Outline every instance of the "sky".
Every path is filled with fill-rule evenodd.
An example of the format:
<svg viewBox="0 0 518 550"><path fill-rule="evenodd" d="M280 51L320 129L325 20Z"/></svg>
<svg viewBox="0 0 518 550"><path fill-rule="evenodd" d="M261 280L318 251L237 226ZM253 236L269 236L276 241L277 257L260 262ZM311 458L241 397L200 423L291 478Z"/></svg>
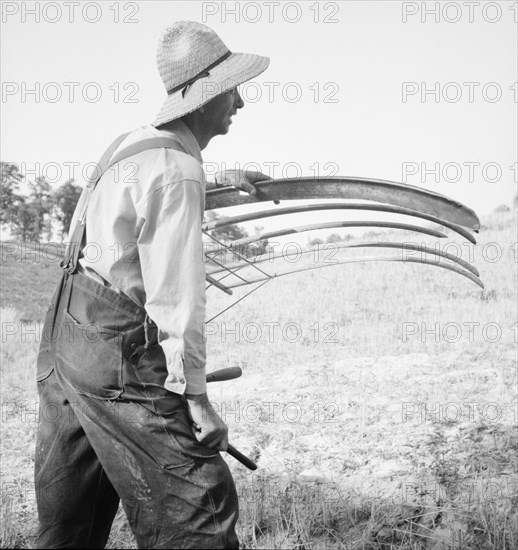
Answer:
<svg viewBox="0 0 518 550"><path fill-rule="evenodd" d="M246 104L234 119L228 135L215 137L203 152L207 175L224 166L256 168L273 177L332 175L370 177L417 185L458 199L483 216L502 203L511 204L517 190L517 2L400 2L393 1L297 2L182 2L170 1L112 2L2 2L1 46L1 161L16 162L31 179L41 174L58 186L70 177L84 185L85 174L115 136L152 122L166 95L155 64L156 43L163 27L176 20L195 20L213 27L231 51L257 53L271 58L270 68L239 90Z"/></svg>

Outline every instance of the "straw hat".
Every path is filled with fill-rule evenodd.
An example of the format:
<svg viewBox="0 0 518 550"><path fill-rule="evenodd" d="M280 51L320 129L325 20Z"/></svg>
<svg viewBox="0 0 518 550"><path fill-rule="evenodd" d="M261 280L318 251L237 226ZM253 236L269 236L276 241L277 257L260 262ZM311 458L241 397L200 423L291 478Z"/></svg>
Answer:
<svg viewBox="0 0 518 550"><path fill-rule="evenodd" d="M269 58L257 55L231 52L214 31L207 26L194 21L179 21L166 28L159 41L157 52L157 65L168 95L153 125L158 126L178 118L197 109L218 95L251 79L263 72L269 65Z"/></svg>

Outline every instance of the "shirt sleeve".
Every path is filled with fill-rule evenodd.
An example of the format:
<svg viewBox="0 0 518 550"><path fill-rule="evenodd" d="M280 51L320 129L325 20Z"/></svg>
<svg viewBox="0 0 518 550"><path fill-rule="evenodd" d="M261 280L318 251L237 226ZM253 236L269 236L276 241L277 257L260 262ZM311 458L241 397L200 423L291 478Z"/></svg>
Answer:
<svg viewBox="0 0 518 550"><path fill-rule="evenodd" d="M204 330L206 298L205 293L205 268L202 255L202 237L201 226L205 192L200 181L184 180L169 183L152 192L139 207L138 214L143 221L138 237L138 249L146 297L145 309L158 328L158 340L165 353L168 375L164 385L169 391L176 393L203 394L206 390L205 370L206 354Z"/></svg>

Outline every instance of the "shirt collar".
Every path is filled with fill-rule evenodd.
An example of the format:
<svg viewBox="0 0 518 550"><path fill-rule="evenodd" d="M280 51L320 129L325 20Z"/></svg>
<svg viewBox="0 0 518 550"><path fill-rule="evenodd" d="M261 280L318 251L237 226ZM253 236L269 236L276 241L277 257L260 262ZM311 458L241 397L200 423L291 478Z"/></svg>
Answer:
<svg viewBox="0 0 518 550"><path fill-rule="evenodd" d="M202 164L203 161L199 145L194 135L188 126L182 120L178 119L171 122L167 130L159 130L157 131L163 134L172 134L178 138L183 146L184 146L187 153L195 158Z"/></svg>

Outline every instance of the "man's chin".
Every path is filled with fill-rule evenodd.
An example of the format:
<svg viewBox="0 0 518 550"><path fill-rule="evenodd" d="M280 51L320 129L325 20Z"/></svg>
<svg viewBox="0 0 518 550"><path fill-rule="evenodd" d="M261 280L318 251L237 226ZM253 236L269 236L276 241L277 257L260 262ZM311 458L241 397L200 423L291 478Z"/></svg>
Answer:
<svg viewBox="0 0 518 550"><path fill-rule="evenodd" d="M230 123L226 124L223 124L220 129L219 133L220 135L224 135L228 133L230 128Z"/></svg>

